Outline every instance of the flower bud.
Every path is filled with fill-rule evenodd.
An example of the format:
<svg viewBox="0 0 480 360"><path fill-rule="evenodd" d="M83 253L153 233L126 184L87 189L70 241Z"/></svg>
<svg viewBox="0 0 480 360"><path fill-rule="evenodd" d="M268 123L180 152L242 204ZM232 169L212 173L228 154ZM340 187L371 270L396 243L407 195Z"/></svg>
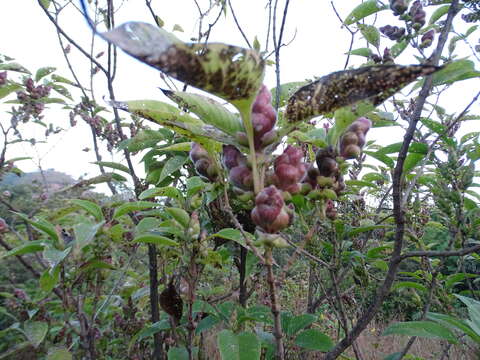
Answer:
<svg viewBox="0 0 480 360"><path fill-rule="evenodd" d="M194 164L195 169L198 174L199 175L211 181L215 181L219 173L214 161L209 157L208 153L200 144L196 143L192 143L192 147L189 154L190 158Z"/></svg>
<svg viewBox="0 0 480 360"><path fill-rule="evenodd" d="M243 190L251 190L253 187L253 178L252 171L245 165L240 165L231 169L229 175L229 179L232 184L237 187Z"/></svg>
<svg viewBox="0 0 480 360"><path fill-rule="evenodd" d="M200 144L193 142L189 154L191 161L194 163L203 158L208 158L208 154L207 150L203 148Z"/></svg>
<svg viewBox="0 0 480 360"><path fill-rule="evenodd" d="M432 43L434 38L435 32L435 31L436 30L432 29L428 31L421 37L421 41L420 48L425 48L429 47Z"/></svg>
<svg viewBox="0 0 480 360"><path fill-rule="evenodd" d="M287 227L288 227L291 222L292 216L291 212L285 205L282 194L273 184L257 194L255 201L256 206L254 208L251 213L252 221L266 233L275 233L282 230Z"/></svg>
<svg viewBox="0 0 480 360"><path fill-rule="evenodd" d="M7 72L5 71L1 72L0 73L0 87L6 84L7 80Z"/></svg>
<svg viewBox="0 0 480 360"><path fill-rule="evenodd" d="M400 28L396 26L387 25L379 28L380 32L386 36L391 40L395 41L400 39L405 33L405 28Z"/></svg>
<svg viewBox="0 0 480 360"><path fill-rule="evenodd" d="M334 158L325 156L326 157L319 157L317 152L317 157L316 159L319 172L320 176L330 177L335 175L338 171L339 170L338 165Z"/></svg>
<svg viewBox="0 0 480 360"><path fill-rule="evenodd" d="M297 184L304 178L306 171L306 165L301 160L303 157L303 151L299 148L290 145L285 149L284 153L275 159L274 166L275 175L273 178L274 182L279 189L292 193L296 193L300 191L300 186Z"/></svg>
<svg viewBox="0 0 480 360"><path fill-rule="evenodd" d="M229 170L237 166L246 162L246 159L244 155L240 153L240 152L235 146L231 145L224 145L223 148L223 162L225 167Z"/></svg>
<svg viewBox="0 0 480 360"><path fill-rule="evenodd" d="M252 106L252 112L251 119L254 132L255 149L260 149L265 146L265 142L271 141L271 136L267 136L264 140L263 137L274 128L276 120L276 112L271 104L271 96L270 92L266 86L263 84Z"/></svg>
<svg viewBox="0 0 480 360"><path fill-rule="evenodd" d="M407 10L408 6L405 0L390 0L390 7L394 14L395 15L401 15Z"/></svg>

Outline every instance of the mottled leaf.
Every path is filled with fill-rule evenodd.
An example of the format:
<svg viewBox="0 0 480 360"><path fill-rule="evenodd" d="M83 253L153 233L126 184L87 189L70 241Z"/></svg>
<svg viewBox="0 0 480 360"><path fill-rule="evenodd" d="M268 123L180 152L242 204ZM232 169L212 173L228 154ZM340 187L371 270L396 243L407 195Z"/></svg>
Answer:
<svg viewBox="0 0 480 360"><path fill-rule="evenodd" d="M179 246L177 242L171 239L161 235L152 233L147 233L149 234L142 234L136 237L135 236L134 242L141 243L145 243L158 245L177 246Z"/></svg>
<svg viewBox="0 0 480 360"><path fill-rule="evenodd" d="M35 75L35 81L37 82L43 78L44 77L54 72L57 69L54 67L43 67L38 69Z"/></svg>
<svg viewBox="0 0 480 360"><path fill-rule="evenodd" d="M11 82L7 82L6 84L1 87L0 88L0 99L1 99L7 96L12 93L22 89L22 86L19 84Z"/></svg>
<svg viewBox="0 0 480 360"><path fill-rule="evenodd" d="M331 112L341 107L356 103L362 100L369 100L376 106L382 102L418 77L428 75L440 69L439 67L424 65L403 66L399 65L383 65L381 66L368 66L353 70L335 72L325 76L316 81L301 88L289 99L286 111L287 121L292 122L306 120L317 115Z"/></svg>
<svg viewBox="0 0 480 360"><path fill-rule="evenodd" d="M72 355L66 348L62 347L56 347L58 348L53 348L49 349L46 360L72 360Z"/></svg>
<svg viewBox="0 0 480 360"><path fill-rule="evenodd" d="M71 203L80 207L92 215L96 218L96 220L100 221L104 219L103 213L101 207L95 203L91 201L79 199L75 199L71 200Z"/></svg>
<svg viewBox="0 0 480 360"><path fill-rule="evenodd" d="M10 256L22 255L35 252L41 251L45 248L44 247L43 241L39 240L35 240L19 246L15 248L8 251L1 256L0 259L3 258Z"/></svg>
<svg viewBox="0 0 480 360"><path fill-rule="evenodd" d="M378 30L375 26L370 25L358 24L358 26L362 35L368 43L369 43L377 48L379 47L380 41L380 34Z"/></svg>
<svg viewBox="0 0 480 360"><path fill-rule="evenodd" d="M155 207L159 205L158 203L145 201L138 201L136 202L128 202L121 205L116 209L114 214L113 217L115 219L130 212L138 211Z"/></svg>
<svg viewBox="0 0 480 360"><path fill-rule="evenodd" d="M366 57L368 58L369 57L373 54L373 51L369 48L359 48L357 49L352 50L348 53L351 55L354 55Z"/></svg>
<svg viewBox="0 0 480 360"><path fill-rule="evenodd" d="M263 80L264 62L256 51L219 43L200 44L196 43L188 44L182 42L172 34L162 29L149 24L137 22L129 22L101 35L107 40L116 45L132 56L149 65L156 68L173 77L190 85L204 90L230 101L254 98Z"/></svg>

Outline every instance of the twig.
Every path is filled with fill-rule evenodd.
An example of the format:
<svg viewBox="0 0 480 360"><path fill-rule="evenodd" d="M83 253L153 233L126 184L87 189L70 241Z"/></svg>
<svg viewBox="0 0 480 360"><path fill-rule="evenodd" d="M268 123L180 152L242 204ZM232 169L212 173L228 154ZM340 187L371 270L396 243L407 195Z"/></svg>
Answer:
<svg viewBox="0 0 480 360"><path fill-rule="evenodd" d="M271 307L271 311L273 315L274 319L274 327L273 334L275 338L276 348L276 358L280 360L284 360L285 358L284 348L283 341L283 335L280 314L280 305L278 301L277 292L274 273L273 272L273 257L271 248L267 248L265 251L265 265L267 269L267 281L269 288Z"/></svg>
<svg viewBox="0 0 480 360"><path fill-rule="evenodd" d="M229 7L231 11L234 21L237 26L237 27L241 34L247 44L249 48L253 48L252 47L248 39L239 23L234 11L230 0L228 0Z"/></svg>
<svg viewBox="0 0 480 360"><path fill-rule="evenodd" d="M460 256L464 256L475 252L480 251L480 245L476 245L469 248L464 248L459 250L453 251L412 251L402 254L399 258L400 262L408 258L415 257L443 257Z"/></svg>
<svg viewBox="0 0 480 360"><path fill-rule="evenodd" d="M273 15L273 30L272 32L273 36L273 40L275 52L275 62L276 84L275 109L278 110L280 99L280 52L283 35L288 9L289 4L289 0L286 0L280 30L277 41L276 28L276 22L277 8L278 0L275 0Z"/></svg>

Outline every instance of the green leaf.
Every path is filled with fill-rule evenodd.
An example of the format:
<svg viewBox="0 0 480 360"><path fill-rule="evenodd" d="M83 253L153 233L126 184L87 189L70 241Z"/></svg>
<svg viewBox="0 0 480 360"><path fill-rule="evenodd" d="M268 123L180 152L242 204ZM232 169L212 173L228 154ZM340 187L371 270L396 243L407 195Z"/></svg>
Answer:
<svg viewBox="0 0 480 360"><path fill-rule="evenodd" d="M479 275L474 274L464 273L458 273L454 274L450 274L446 279L444 285L446 289L450 289L451 288L465 279L470 278L475 278Z"/></svg>
<svg viewBox="0 0 480 360"><path fill-rule="evenodd" d="M480 344L480 334L477 334L464 320L457 317L452 316L444 314L435 313L427 312L427 319L435 321L447 327L452 329L461 331L471 338L474 341L478 344Z"/></svg>
<svg viewBox="0 0 480 360"><path fill-rule="evenodd" d="M7 96L12 93L22 89L22 86L19 84L11 82L7 82L6 84L0 87L0 99L1 99Z"/></svg>
<svg viewBox="0 0 480 360"><path fill-rule="evenodd" d="M173 218L184 228L188 228L190 221L190 216L185 210L178 208L170 207L168 207L164 210Z"/></svg>
<svg viewBox="0 0 480 360"><path fill-rule="evenodd" d="M29 218L25 215L20 213L14 212L15 214L32 225L35 228L48 236L52 239L53 239L56 244L59 240L58 235L53 225L47 221L43 219L39 219L35 221Z"/></svg>
<svg viewBox="0 0 480 360"><path fill-rule="evenodd" d="M183 347L182 348L178 347L173 347L175 348L170 348L167 355L168 355L168 360L187 360L189 359L189 355L187 349Z"/></svg>
<svg viewBox="0 0 480 360"><path fill-rule="evenodd" d="M34 321L25 321L23 328L24 332L27 338L36 349L43 341L48 331L48 325L46 322Z"/></svg>
<svg viewBox="0 0 480 360"><path fill-rule="evenodd" d="M288 323L288 327L285 329L285 333L290 336L292 336L299 332L299 331L312 324L317 320L316 316L312 314L300 314L302 315L293 316L289 319Z"/></svg>
<svg viewBox="0 0 480 360"><path fill-rule="evenodd" d="M351 13L346 17L345 22L346 25L350 25L361 20L366 17L375 13L388 8L388 6L382 6L375 0L368 0L359 5L353 9Z"/></svg>
<svg viewBox="0 0 480 360"><path fill-rule="evenodd" d="M454 82L480 76L480 72L476 71L474 67L474 62L470 60L461 59L453 62L445 66L444 68L433 75L433 85L437 86L445 84L450 84Z"/></svg>
<svg viewBox="0 0 480 360"><path fill-rule="evenodd" d="M206 184L199 176L194 176L189 178L188 178L186 183L187 191L187 198L189 198L196 194L204 188L205 188Z"/></svg>
<svg viewBox="0 0 480 360"><path fill-rule="evenodd" d="M408 42L407 40L403 40L399 42L398 42L391 47L390 52L391 56L394 58L398 57L407 47L408 46Z"/></svg>
<svg viewBox="0 0 480 360"><path fill-rule="evenodd" d="M29 74L31 74L29 70L28 70L20 64L14 62L11 62L7 63L0 63L0 71L5 71L3 70L19 72Z"/></svg>
<svg viewBox="0 0 480 360"><path fill-rule="evenodd" d="M189 157L181 155L177 155L177 156L172 157L167 160L163 167L158 180L157 183L161 183L165 178L171 175L178 170L185 164Z"/></svg>
<svg viewBox="0 0 480 360"><path fill-rule="evenodd" d="M42 240L35 240L19 246L13 249L8 251L1 256L0 259L3 258L10 256L24 255L25 254L41 251L44 249L44 244Z"/></svg>
<svg viewBox="0 0 480 360"><path fill-rule="evenodd" d="M164 236L152 233L148 233L150 234L143 234L136 236L134 240L132 241L139 243L145 243L159 245L174 246L178 246L179 244L175 241Z"/></svg>
<svg viewBox="0 0 480 360"><path fill-rule="evenodd" d="M379 187L377 185L370 182L365 181L361 180L346 180L345 183L346 185L353 186L368 187L375 188Z"/></svg>
<svg viewBox="0 0 480 360"><path fill-rule="evenodd" d="M404 163L403 170L403 174L407 174L412 170L424 159L425 155L426 154L416 153L409 153L406 158Z"/></svg>
<svg viewBox="0 0 480 360"><path fill-rule="evenodd" d="M184 142L180 143L177 143L163 147L160 147L159 150L164 151L174 151L189 152L191 149L191 142Z"/></svg>
<svg viewBox="0 0 480 360"><path fill-rule="evenodd" d="M130 174L130 171L128 167L122 164L114 162L98 161L92 163L99 165L100 165L104 167L112 168L117 170L122 171L128 174Z"/></svg>
<svg viewBox="0 0 480 360"><path fill-rule="evenodd" d="M43 253L43 257L51 269L55 268L58 265L67 257L72 249L73 248L69 247L62 251L54 248L48 248L44 249Z"/></svg>
<svg viewBox="0 0 480 360"><path fill-rule="evenodd" d="M195 94L183 92L175 92L167 90L162 90L165 95L178 104L181 109L188 109L199 117L204 123L209 124L226 133L233 136L238 132L246 132L238 115L232 113L228 110L220 103L212 99L199 94Z"/></svg>
<svg viewBox="0 0 480 360"><path fill-rule="evenodd" d="M450 5L445 5L436 9L432 14L429 21L429 25L431 25L438 21L441 17L447 14L450 7Z"/></svg>
<svg viewBox="0 0 480 360"><path fill-rule="evenodd" d="M348 70L331 73L301 88L289 99L286 111L286 118L288 122L296 122L309 119L315 116L332 112L341 107L354 104L362 100L367 100L375 106L380 104L399 90L419 77L431 74L440 68L427 65L412 65L408 66L394 65L382 65L380 66L367 66L352 70Z"/></svg>
<svg viewBox="0 0 480 360"><path fill-rule="evenodd" d="M364 151L364 153L380 161L386 165L391 169L393 169L395 165L395 163L393 159L382 153L378 152Z"/></svg>
<svg viewBox="0 0 480 360"><path fill-rule="evenodd" d="M467 307L469 313L470 321L467 320L467 323L474 329L479 336L480 334L480 302L474 299L467 297L455 294L455 296L463 302Z"/></svg>
<svg viewBox="0 0 480 360"><path fill-rule="evenodd" d="M57 69L54 67L42 67L37 70L35 77L35 81L37 82L43 78L43 77L47 76L55 71Z"/></svg>
<svg viewBox="0 0 480 360"><path fill-rule="evenodd" d="M383 332L382 336L393 335L402 335L423 337L430 338L441 339L446 340L454 344L458 343L456 338L454 334L447 328L439 324L429 321L412 321L410 322L401 322L395 323L391 325Z"/></svg>
<svg viewBox="0 0 480 360"><path fill-rule="evenodd" d="M139 201L135 202L130 202L124 203L117 208L116 209L113 216L113 219L116 219L128 213L153 208L158 206L159 204L155 202L142 201Z"/></svg>
<svg viewBox="0 0 480 360"><path fill-rule="evenodd" d="M351 237L355 236L361 233L371 231L377 229L382 229L388 227L392 227L389 225L385 225L382 224L378 225L371 225L356 227L352 229L348 232L348 236Z"/></svg>
<svg viewBox="0 0 480 360"><path fill-rule="evenodd" d="M59 348L53 348L49 349L46 360L73 360L72 355L67 349L62 347L57 347Z"/></svg>
<svg viewBox="0 0 480 360"><path fill-rule="evenodd" d="M172 34L160 28L149 24L137 22L129 22L101 35L107 40L116 45L132 56L187 84L204 90L227 100L235 102L244 99L253 99L261 85L263 80L265 63L256 51L218 43L201 44L197 43L186 44L182 42Z"/></svg>
<svg viewBox="0 0 480 360"><path fill-rule="evenodd" d="M217 334L217 342L220 352L222 360L253 360L260 359L261 353L261 346L259 340L255 334L247 332L243 332L237 335L229 330L223 330Z"/></svg>
<svg viewBox="0 0 480 360"><path fill-rule="evenodd" d="M177 188L169 186L165 186L167 187L154 188L148 189L144 191L139 195L139 199L142 200L152 198L159 196L163 196L171 198L180 199L184 198L183 197L181 193Z"/></svg>
<svg viewBox="0 0 480 360"><path fill-rule="evenodd" d="M104 222L105 221L95 224L84 223L76 224L74 227L75 243L78 249L82 249L91 243L99 229L103 226Z"/></svg>
<svg viewBox="0 0 480 360"><path fill-rule="evenodd" d="M87 212L94 216L97 221L101 221L105 219L104 218L102 210L100 206L95 203L91 201L78 199L74 199L70 200L70 202L75 205L79 206Z"/></svg>
<svg viewBox="0 0 480 360"><path fill-rule="evenodd" d="M41 289L46 292L49 293L53 290L58 283L59 280L60 268L59 266L58 268L54 269L53 273L48 269L43 272L39 279L39 284Z"/></svg>
<svg viewBox="0 0 480 360"><path fill-rule="evenodd" d="M48 9L51 3L51 0L40 0L41 6L46 9Z"/></svg>
<svg viewBox="0 0 480 360"><path fill-rule="evenodd" d="M357 48L359 49L355 49L349 52L350 55L354 55L361 56L369 58L373 53L373 51L369 48Z"/></svg>
<svg viewBox="0 0 480 360"><path fill-rule="evenodd" d="M187 136L192 140L203 144L204 138L213 139L219 142L236 145L235 139L222 131L218 130L198 119L186 114L174 106L163 102L150 100L133 100L124 102L116 102L112 103L113 106L149 120L171 129L177 133ZM144 131L142 137L148 136L152 139L152 133ZM143 142L139 138L135 143L137 148ZM163 137L162 135L160 139L153 138L152 142L156 140L160 141Z"/></svg>
<svg viewBox="0 0 480 360"><path fill-rule="evenodd" d="M372 44L374 47L378 48L380 44L380 34L376 27L371 25L358 24L358 26L362 35L368 43Z"/></svg>
<svg viewBox="0 0 480 360"><path fill-rule="evenodd" d="M246 248L247 248L247 246L244 238L240 230L231 228L225 228L210 236L209 238L219 237L224 239L231 240ZM251 238L249 239L253 240L253 235L246 233Z"/></svg>
<svg viewBox="0 0 480 360"><path fill-rule="evenodd" d="M305 349L326 352L330 350L334 347L334 343L332 341L328 336L316 329L310 329L302 331L296 338L295 343L296 345Z"/></svg>
<svg viewBox="0 0 480 360"><path fill-rule="evenodd" d="M410 288L419 290L426 293L428 290L425 286L416 282L408 281L402 281L404 282L399 282L393 285L392 290L395 290L403 288Z"/></svg>

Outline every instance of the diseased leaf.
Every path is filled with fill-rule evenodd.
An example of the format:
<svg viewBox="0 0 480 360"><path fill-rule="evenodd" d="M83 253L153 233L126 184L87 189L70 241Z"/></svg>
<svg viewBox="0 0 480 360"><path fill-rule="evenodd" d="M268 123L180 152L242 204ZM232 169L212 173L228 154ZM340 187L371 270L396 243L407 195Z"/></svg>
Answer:
<svg viewBox="0 0 480 360"><path fill-rule="evenodd" d="M103 225L104 221L97 224L82 223L78 224L77 223L74 227L75 243L78 249L82 249L93 241L97 232Z"/></svg>
<svg viewBox="0 0 480 360"><path fill-rule="evenodd" d="M198 116L206 124L212 125L226 133L233 136L238 132L244 132L245 130L241 121L238 115L230 112L223 105L212 99L199 94L195 94L182 92L175 92L167 90L162 90L165 95L178 104L180 108L189 110Z"/></svg>
<svg viewBox="0 0 480 360"><path fill-rule="evenodd" d="M129 22L100 35L108 41L119 47L132 56L187 84L204 90L230 101L235 101L254 98L263 80L265 62L256 51L218 43L200 44L196 43L188 44L182 42L172 34L162 29L149 24L137 22Z"/></svg>
<svg viewBox="0 0 480 360"><path fill-rule="evenodd" d="M346 25L350 25L361 20L366 17L380 11L389 8L385 5L382 6L378 1L374 0L369 0L362 3L353 9L351 13L346 17L345 22Z"/></svg>
<svg viewBox="0 0 480 360"><path fill-rule="evenodd" d="M458 343L457 339L451 331L447 328L439 324L429 321L412 321L410 322L401 322L395 323L391 325L383 332L382 336L393 335L402 335L423 337L430 338L434 338L446 340L454 344Z"/></svg>
<svg viewBox="0 0 480 360"><path fill-rule="evenodd" d="M255 360L260 359L261 349L260 341L255 334L248 332L243 332L238 335L229 330L223 330L217 334L217 343L221 354L222 360Z"/></svg>
<svg viewBox="0 0 480 360"><path fill-rule="evenodd" d="M31 74L29 70L28 70L20 64L15 62L11 62L7 63L0 63L0 71L4 71L5 70L19 72L29 74Z"/></svg>
<svg viewBox="0 0 480 360"><path fill-rule="evenodd" d="M404 40L403 40L399 42L398 42L391 47L390 51L390 55L394 58L398 57L406 48L408 44L408 41Z"/></svg>
<svg viewBox="0 0 480 360"><path fill-rule="evenodd" d="M172 198L180 199L184 198L183 197L180 191L174 187L166 186L168 187L154 188L148 189L144 191L139 195L139 200L143 200L156 197L157 196L164 196Z"/></svg>
<svg viewBox="0 0 480 360"><path fill-rule="evenodd" d="M163 167L158 180L157 179L157 184L162 182L165 178L169 176L179 169L185 164L188 159L188 157L186 156L178 155L173 157L172 157L167 160Z"/></svg>
<svg viewBox="0 0 480 360"><path fill-rule="evenodd" d="M43 219L39 219L35 221L29 218L25 215L20 213L14 212L15 214L32 225L35 228L43 233L47 235L52 239L53 239L55 243L58 243L59 238L54 226L50 223L47 221Z"/></svg>
<svg viewBox="0 0 480 360"><path fill-rule="evenodd" d="M64 260L69 254L72 248L70 247L69 247L62 251L54 248L48 248L43 251L43 257L49 266L49 267L53 269L54 268Z"/></svg>
<svg viewBox="0 0 480 360"><path fill-rule="evenodd" d="M309 83L305 81L301 81L303 82L295 82L285 83L280 85L280 90L279 107L283 107L287 102L290 97L301 87ZM277 88L275 87L270 90L272 97L273 101L275 101L276 97Z"/></svg>
<svg viewBox="0 0 480 360"><path fill-rule="evenodd" d="M368 66L353 70L335 72L325 76L314 82L302 87L289 99L286 111L287 121L296 122L309 119L317 115L331 112L341 107L353 104L362 100L370 100L374 106L378 105L405 86L419 77L431 74L441 68L427 65L412 65L408 66L394 65L384 65L380 66Z"/></svg>

